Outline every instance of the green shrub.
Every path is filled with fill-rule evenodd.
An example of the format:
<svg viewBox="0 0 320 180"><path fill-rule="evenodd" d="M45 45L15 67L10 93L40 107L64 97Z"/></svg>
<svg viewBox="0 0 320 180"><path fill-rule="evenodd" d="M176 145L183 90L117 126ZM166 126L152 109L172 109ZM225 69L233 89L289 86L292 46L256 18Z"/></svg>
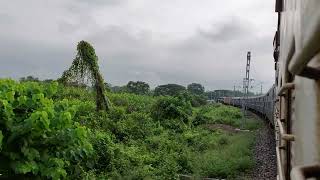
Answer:
<svg viewBox="0 0 320 180"><path fill-rule="evenodd" d="M223 124L232 125L230 126L240 127L242 120L243 116L241 111L237 108L218 104L219 105L211 105L203 106L196 115L194 119L194 124L197 125L205 122L206 120L206 123Z"/></svg>
<svg viewBox="0 0 320 180"><path fill-rule="evenodd" d="M127 140L132 139L132 140L143 139L154 134L154 132L158 130L157 129L161 128L156 122L152 120L148 114L135 112L136 113L129 114L126 119L123 119L118 121L114 123L115 129L116 127L114 134L115 133L118 138L119 139L123 141L123 140Z"/></svg>
<svg viewBox="0 0 320 180"><path fill-rule="evenodd" d="M239 126L242 117L241 110L219 104L202 106L195 108L191 106L194 96L186 92L179 93L174 97L155 97L123 93L116 93L108 92L108 96L113 104L113 108L108 111L95 111L94 94L90 91L82 88L59 86L55 84L33 83L29 82L20 84L9 80L0 80L0 173L9 177L17 176L45 179L177 179L179 174L188 174L196 177L235 178L238 174L249 170L253 164L251 148L254 140L252 132L235 134L227 133L222 130L208 130L204 124L219 123ZM253 130L261 126L255 120L249 119L246 124L247 128Z"/></svg>
<svg viewBox="0 0 320 180"><path fill-rule="evenodd" d="M66 99L70 100L74 99L84 101L94 101L95 99L93 91L91 91L84 87L77 87L67 86L60 84L58 86L58 92L53 95L53 99L57 100L61 100ZM49 82L48 85L49 86L50 86Z"/></svg>
<svg viewBox="0 0 320 180"><path fill-rule="evenodd" d="M149 112L152 104L154 103L155 99L154 97L143 95L137 95L129 93L108 93L108 96L113 105L117 106L124 107L127 113L138 112Z"/></svg>
<svg viewBox="0 0 320 180"><path fill-rule="evenodd" d="M155 103L152 107L152 117L156 120L158 120L163 124L168 127L173 126L178 123L183 123L188 124L189 120L189 116L192 115L192 110L190 102L179 98L177 97L166 96L164 97L160 97Z"/></svg>
<svg viewBox="0 0 320 180"><path fill-rule="evenodd" d="M206 107L202 108L198 111L196 112L194 117L192 121L192 124L195 126L201 125L205 124L210 123L210 117L206 116L205 114L209 112L211 110L208 108L204 108Z"/></svg>
<svg viewBox="0 0 320 180"><path fill-rule="evenodd" d="M154 169L151 165L154 160L151 155L153 154L147 152L144 146L131 145L129 146L120 143L116 145L114 152L114 158L112 162L113 171L110 173L110 177L112 177L112 179L141 179L154 176Z"/></svg>
<svg viewBox="0 0 320 180"><path fill-rule="evenodd" d="M91 134L91 140L94 150L94 159L95 163L94 168L95 169L101 172L108 172L112 171L112 167L113 168L111 163L114 159L114 153L115 145L112 139L112 135L102 131L97 131Z"/></svg>
<svg viewBox="0 0 320 180"><path fill-rule="evenodd" d="M191 105L194 107L198 107L203 106L207 104L207 97L204 95L194 95L192 96Z"/></svg>
<svg viewBox="0 0 320 180"><path fill-rule="evenodd" d="M45 86L41 84L30 82L20 84L11 80L0 80L0 129L2 136L2 149L0 156L8 161L11 169L17 174L31 175L55 179L65 178L67 174L72 175L77 173L76 169L82 166L82 164L92 153L92 147L87 138L88 130L72 120L77 110L76 106L70 106L66 100L56 103L50 98L54 96L57 90L57 84L55 83Z"/></svg>

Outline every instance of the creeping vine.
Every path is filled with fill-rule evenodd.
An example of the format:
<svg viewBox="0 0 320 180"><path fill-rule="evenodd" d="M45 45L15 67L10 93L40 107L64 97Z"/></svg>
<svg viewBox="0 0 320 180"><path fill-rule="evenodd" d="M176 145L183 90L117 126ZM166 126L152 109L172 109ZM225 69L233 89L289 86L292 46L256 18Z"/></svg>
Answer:
<svg viewBox="0 0 320 180"><path fill-rule="evenodd" d="M86 41L80 41L77 46L77 54L71 66L68 70L64 71L62 77L58 80L64 84L73 83L84 84L84 80L90 81L94 88L96 93L96 107L97 111L102 110L106 110L106 111L110 109L110 103L108 99L103 92L105 92L104 81L100 73L98 63L98 57L96 56L94 48Z"/></svg>

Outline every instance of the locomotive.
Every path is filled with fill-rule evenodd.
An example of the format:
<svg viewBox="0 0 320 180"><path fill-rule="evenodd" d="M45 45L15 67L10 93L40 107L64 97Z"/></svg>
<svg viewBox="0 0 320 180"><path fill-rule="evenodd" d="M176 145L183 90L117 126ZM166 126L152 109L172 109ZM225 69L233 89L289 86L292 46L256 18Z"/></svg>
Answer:
<svg viewBox="0 0 320 180"><path fill-rule="evenodd" d="M278 16L277 28L273 42L274 51L273 55L275 64L275 82L272 88L264 96L248 97L234 97L224 98L223 103L240 107L243 106L265 117L270 123L274 127L276 143L277 164L277 180L284 180L320 179L320 0L276 0L275 7L275 11Z"/></svg>

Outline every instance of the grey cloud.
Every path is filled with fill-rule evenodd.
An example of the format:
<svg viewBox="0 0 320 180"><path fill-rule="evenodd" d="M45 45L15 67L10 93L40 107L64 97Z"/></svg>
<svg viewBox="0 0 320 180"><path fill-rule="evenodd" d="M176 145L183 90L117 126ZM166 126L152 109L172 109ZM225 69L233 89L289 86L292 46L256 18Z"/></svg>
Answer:
<svg viewBox="0 0 320 180"><path fill-rule="evenodd" d="M0 12L0 24L5 25L11 24L15 22L13 21L15 21L13 17L7 14L3 13Z"/></svg>
<svg viewBox="0 0 320 180"><path fill-rule="evenodd" d="M193 82L203 83L207 89L220 88L232 88L234 84L240 85L244 73L246 56L246 51L251 50L253 55L252 68L252 77L264 81L273 80L272 43L272 33L263 29L251 29L252 23L247 23L245 18L239 17L220 19L220 24L213 18L210 26L198 26L181 38L163 39L159 38L162 34L150 28L143 28L146 22L139 18L129 23L126 16L119 18L122 23L115 25L101 23L95 17L95 10L106 7L113 9L115 1L92 1L76 0L82 2L78 4L73 0L65 4L52 5L52 12L60 12L62 18L55 19L50 13L41 19L46 19L42 23L54 24L53 28L41 29L41 38L36 32L40 30L31 28L37 24L26 24L26 29L34 30L27 36L19 31L11 33L10 28L0 29L0 59L1 63L0 70L0 77L13 77L18 78L22 76L31 75L37 76L43 79L50 78L58 78L64 70L69 67L75 55L76 46L78 41L83 40L89 41L95 47L99 60L100 69L107 82L116 85L122 85L131 80L143 80L154 86L167 83L176 83L186 85ZM178 31L180 22L171 22L172 25L176 24ZM127 1L120 0L119 7L127 7L121 3ZM136 14L136 9L131 10L132 16ZM73 7L75 11L69 12L69 7ZM112 12L107 18L114 18ZM140 24L139 28L131 25ZM1 35L4 31L7 36ZM198 23L194 18L194 24ZM124 8L123 12L129 10ZM88 2L92 4L87 6Z"/></svg>
<svg viewBox="0 0 320 180"><path fill-rule="evenodd" d="M58 29L62 34L65 34L78 32L84 30L91 31L95 29L99 29L100 28L92 17L88 15L78 14L75 19L69 20L62 20L57 23Z"/></svg>
<svg viewBox="0 0 320 180"><path fill-rule="evenodd" d="M74 54L74 50L63 47L56 46L52 46L45 44L40 44L32 42L21 41L16 39L10 39L2 38L2 40L0 43L0 52L1 56L0 60L1 64L0 69L0 77L7 77L18 78L29 75L33 75L41 78L42 79L55 78L59 77L63 70L67 68L69 63L71 64Z"/></svg>
<svg viewBox="0 0 320 180"><path fill-rule="evenodd" d="M64 7L68 12L76 14L88 15L92 13L92 11L96 11L99 9L101 9L107 7L111 8L113 7L117 7L125 4L129 1L127 0L72 0Z"/></svg>
<svg viewBox="0 0 320 180"><path fill-rule="evenodd" d="M58 24L58 28L61 33L70 33L75 31L78 30L79 26L81 25L77 23L69 23L65 21L63 21Z"/></svg>
<svg viewBox="0 0 320 180"><path fill-rule="evenodd" d="M127 0L76 0L76 2L79 2L84 3L88 5L98 6L105 5L119 5L125 2Z"/></svg>
<svg viewBox="0 0 320 180"><path fill-rule="evenodd" d="M209 39L215 43L222 42L237 40L242 39L245 37L250 37L250 35L254 30L248 28L249 26L253 27L250 23L241 21L240 19L234 18L228 18L230 19L221 24L214 24L211 31L199 30L199 34L205 38Z"/></svg>
<svg viewBox="0 0 320 180"><path fill-rule="evenodd" d="M252 42L238 42L219 44L208 44L208 40L203 39L202 34L195 34L194 36L183 41L179 41L164 45L154 41L148 35L140 34L141 35L131 34L123 28L112 26L83 38L93 44L99 57L99 62L101 71L105 77L105 80L116 85L121 85L125 84L130 80L145 80L153 86L168 83L179 83L185 85L192 82L198 82L202 83L208 88L224 88L231 87L243 78L241 71L244 67L246 49L242 49L236 46L255 46L259 48L254 50L258 52L260 48L264 48L264 41L258 41L257 45ZM75 51L76 43L67 47L52 47L48 45L20 42L11 42L9 46L5 47L6 42L2 45L0 52L4 58L10 60L6 62L3 69L0 67L1 74L10 75L9 69L19 72L19 77L30 74L46 78L57 78L71 64ZM19 66L18 70L15 66Z"/></svg>

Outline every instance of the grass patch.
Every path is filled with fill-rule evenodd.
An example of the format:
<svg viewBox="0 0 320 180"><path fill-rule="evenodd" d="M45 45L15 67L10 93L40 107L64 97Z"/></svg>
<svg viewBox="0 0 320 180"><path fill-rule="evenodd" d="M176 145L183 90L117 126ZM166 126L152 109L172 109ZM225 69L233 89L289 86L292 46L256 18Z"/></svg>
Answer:
<svg viewBox="0 0 320 180"><path fill-rule="evenodd" d="M191 132L187 132L183 135L184 140L188 146L187 147L182 154L182 158L186 162L182 163L184 165L182 173L192 175L196 177L226 178L234 178L250 170L254 166L255 162L253 158L252 150L255 140L254 133L250 132L243 132L235 134L229 134L222 131L216 131L212 132L207 130L202 129L198 129Z"/></svg>

